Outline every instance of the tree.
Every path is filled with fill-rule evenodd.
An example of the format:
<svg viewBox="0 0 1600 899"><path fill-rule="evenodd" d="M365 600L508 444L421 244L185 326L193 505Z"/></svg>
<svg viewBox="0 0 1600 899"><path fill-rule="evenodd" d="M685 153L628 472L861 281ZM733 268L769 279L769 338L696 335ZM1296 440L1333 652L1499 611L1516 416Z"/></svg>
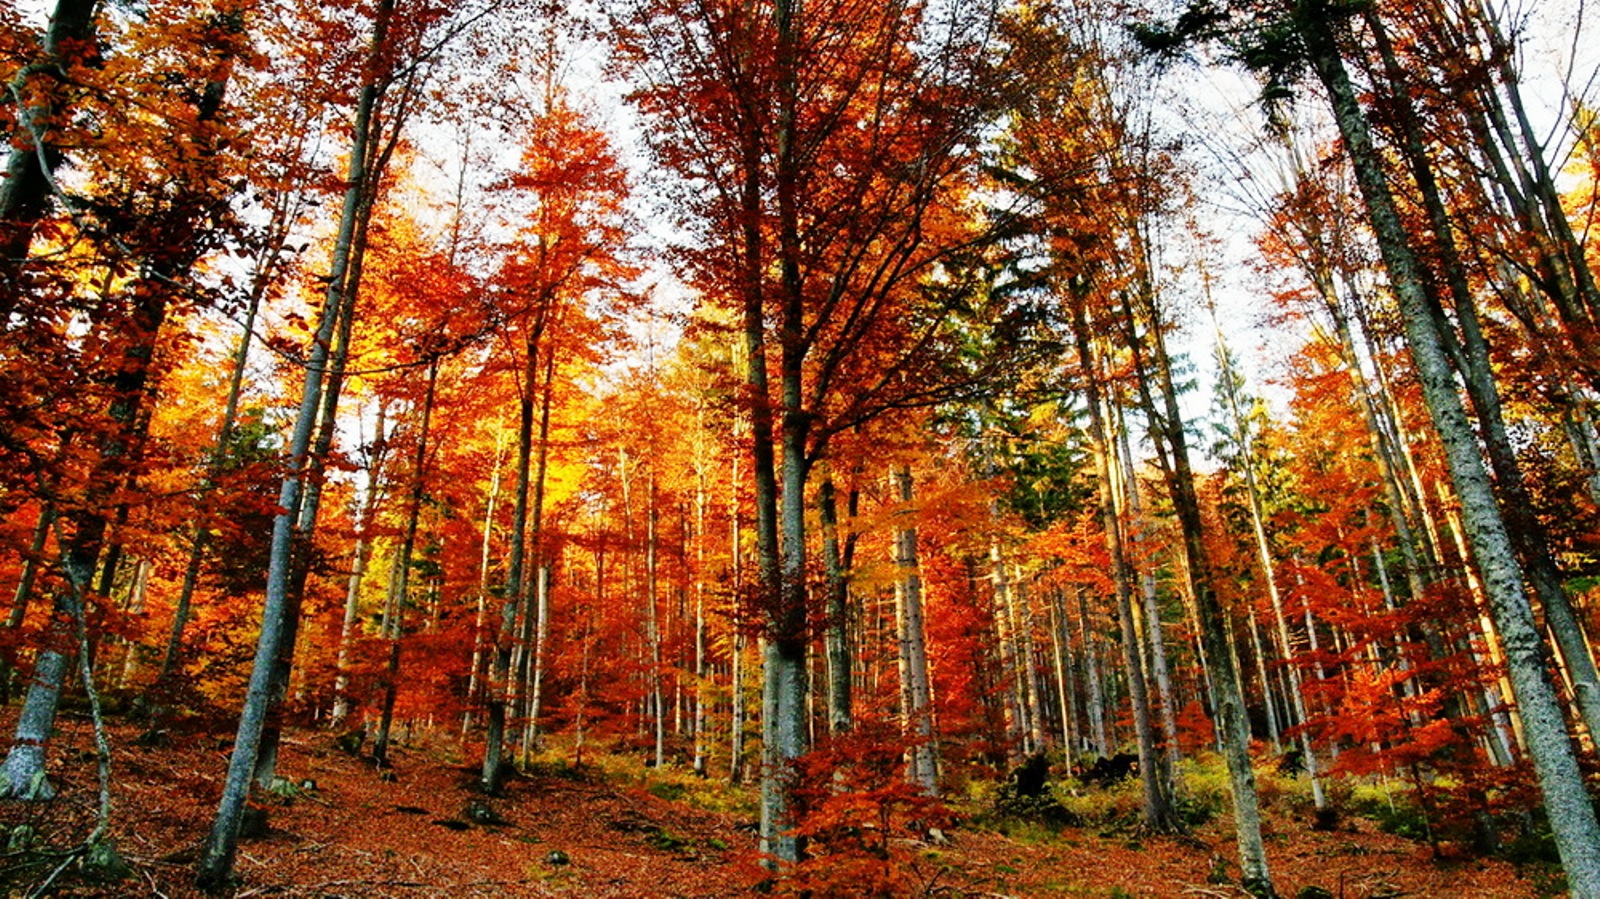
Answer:
<svg viewBox="0 0 1600 899"><path fill-rule="evenodd" d="M1535 626L1517 556L1481 454L1479 440L1458 394L1447 341L1425 286L1428 276L1402 219L1366 113L1351 82L1338 35L1346 23L1342 11L1319 5L1267 6L1243 10L1245 29L1236 45L1239 58L1269 74L1269 86L1282 92L1302 67L1310 70L1323 88L1348 154L1403 320L1412 357L1432 422L1443 446L1453 484L1462 502L1463 520L1505 650L1513 690L1565 870L1575 892L1600 894L1600 823L1588 798L1545 661L1544 645ZM1145 31L1147 46L1169 49L1229 23L1230 13L1198 3L1170 30Z"/></svg>
<svg viewBox="0 0 1600 899"><path fill-rule="evenodd" d="M637 2L620 11L615 23L622 61L636 73L636 100L661 127L653 144L659 160L710 196L688 200L686 219L701 241L683 252L684 264L709 295L738 311L745 335L761 595L766 634L762 843L780 863L799 859L784 785L792 762L806 751L807 529L804 513L809 475L833 436L890 408L919 405L974 380L972 372L947 371L953 319L971 311L971 286L955 280L953 264L977 237L963 197L978 128L988 114L992 97L981 66L982 11L959 5L949 21L924 20L920 7L838 0L812 5L782 0L769 4L705 2L686 7Z"/></svg>

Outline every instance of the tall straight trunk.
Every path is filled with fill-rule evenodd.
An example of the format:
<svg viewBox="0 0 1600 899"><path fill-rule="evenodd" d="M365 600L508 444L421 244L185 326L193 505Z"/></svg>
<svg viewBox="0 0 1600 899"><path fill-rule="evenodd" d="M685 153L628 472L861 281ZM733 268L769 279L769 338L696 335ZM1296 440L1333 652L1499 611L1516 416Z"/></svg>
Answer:
<svg viewBox="0 0 1600 899"><path fill-rule="evenodd" d="M652 461L647 476L647 499L645 553L646 579L646 637L650 666L648 679L654 748L654 766L661 767L665 761L666 710L663 683L662 631L659 616L658 553L659 527L659 510L654 460Z"/></svg>
<svg viewBox="0 0 1600 899"><path fill-rule="evenodd" d="M800 0L778 0L773 9L777 71L776 116L772 138L779 294L781 441L782 467L781 494L773 471L758 457L756 469L758 528L762 521L761 507L770 505L775 515L771 518L770 561L763 557L763 590L767 615L763 673L763 771L761 797L761 838L763 852L780 865L798 862L805 848L797 834L790 793L795 761L808 750L805 490L810 462L807 446L812 419L804 407L804 364L809 345L806 339L805 296L800 265L803 252L799 210L800 173L805 163L796 145ZM757 447L766 444L771 462L770 419L764 433L759 419L753 433ZM759 343L750 348L751 374L766 360ZM763 374L756 401L759 407L770 401ZM751 310L760 325L762 308ZM769 500L763 480L773 487ZM759 216L746 225L759 228ZM757 210L762 209L757 180Z"/></svg>
<svg viewBox="0 0 1600 899"><path fill-rule="evenodd" d="M321 408L304 478L290 550L290 569L287 598L277 656L272 665L268 683L266 720L258 742L254 779L258 788L269 788L275 780L282 731L281 708L289 690L305 594L315 548L315 530L319 516L327 465L338 433L338 412L353 333L355 310L368 242L373 197L369 193L362 200L349 255L350 262L341 293L337 333L322 377Z"/></svg>
<svg viewBox="0 0 1600 899"><path fill-rule="evenodd" d="M1425 402L1441 442L1451 476L1463 508L1463 520L1506 653L1509 674L1562 863L1574 895L1600 895L1600 824L1587 794L1553 684L1549 679L1543 646L1522 581L1522 574L1471 426L1457 391L1449 360L1433 320L1422 284L1423 275L1400 219L1368 125L1327 21L1316 15L1302 14L1295 20L1314 70L1325 89L1361 191L1400 309Z"/></svg>
<svg viewBox="0 0 1600 899"><path fill-rule="evenodd" d="M708 632L705 605L706 583L706 544L707 494L704 457L696 458L696 479L693 558L694 619L693 624L695 689L694 698L694 715L692 727L693 745L692 770L702 778L707 774L707 756L706 735L711 671L708 653ZM705 430L703 426L696 430L701 437L705 436Z"/></svg>
<svg viewBox="0 0 1600 899"><path fill-rule="evenodd" d="M543 380L544 388L540 403L536 458L533 473L531 506L529 511L532 545L530 554L535 575L534 605L532 609L523 608L523 626L520 638L522 665L517 675L524 699L524 731L521 742L525 756L537 742L544 673L544 653L549 610L548 562L544 554L543 517L548 471L550 427L556 357L554 340L545 351ZM559 322L560 309L550 311L542 331ZM531 677L529 671L531 657Z"/></svg>
<svg viewBox="0 0 1600 899"><path fill-rule="evenodd" d="M230 880L249 786L267 719L273 685L273 668L285 647L290 610L289 592L297 524L306 477L314 470L310 450L332 344L344 309L358 220L370 211L369 154L374 128L373 114L381 93L378 83L367 83L362 89L356 112L344 202L329 275L329 286L310 347L301 399L288 446L289 468L282 484L271 538L266 597L257 649L219 807L198 863L197 882L204 889L223 889ZM395 0L379 0L369 52L375 59L387 43L387 29Z"/></svg>
<svg viewBox="0 0 1600 899"><path fill-rule="evenodd" d="M911 782L927 795L937 795L938 757L934 731L920 576L918 571L916 527L909 525L895 528L895 561L898 569L897 594L901 600L899 644L903 668L905 704L903 714L903 726L911 741L909 773ZM900 513L909 517L913 514L909 506L914 500L913 480L909 464L896 466L893 475L901 503L907 507Z"/></svg>
<svg viewBox="0 0 1600 899"><path fill-rule="evenodd" d="M1021 696L1025 713L1029 753L1041 752L1044 747L1044 730L1041 697L1042 693L1038 661L1032 598L1022 579L1020 566L1013 566L1008 595L1013 603L1017 645L1016 654L1022 665Z"/></svg>
<svg viewBox="0 0 1600 899"><path fill-rule="evenodd" d="M733 634L730 665L730 696L729 783L735 785L741 784L744 778L745 678L745 658L746 643L744 631L745 582L744 577L743 540L740 512L740 454L734 453L731 459L729 512L731 582L734 596L731 625Z"/></svg>
<svg viewBox="0 0 1600 899"><path fill-rule="evenodd" d="M538 368L536 352L540 335L536 328L525 340L526 355L522 392L518 407L517 456L506 590L490 658L491 670L485 690L486 720L486 743L479 784L483 791L492 795L499 792L503 776L507 715L513 691L513 656L517 617L527 599L527 540L533 463L534 392Z"/></svg>
<svg viewBox="0 0 1600 899"><path fill-rule="evenodd" d="M1140 587L1145 608L1146 638L1150 645L1151 666L1159 701L1165 751L1160 755L1166 768L1164 777L1175 791L1177 785L1174 773L1181 751L1176 718L1177 703L1171 682L1159 595L1155 576L1147 564L1139 570ZM1126 502L1131 518L1136 521L1143 518L1141 491L1133 466L1128 429L1118 413L1114 425L1116 436L1116 463L1121 474L1121 492L1126 495ZM1147 538L1141 526L1134 532L1133 540L1135 546L1141 546Z"/></svg>
<svg viewBox="0 0 1600 899"><path fill-rule="evenodd" d="M349 686L349 653L358 617L361 591L367 571L371 549L368 533L374 522L381 494L376 476L387 454L387 437L386 428L387 404L379 403L374 436L367 462L368 481L356 514L354 545L352 549L350 574L347 579L345 601L336 651L335 698L331 716L331 725L335 730L342 727L350 709Z"/></svg>
<svg viewBox="0 0 1600 899"><path fill-rule="evenodd" d="M1154 295L1152 285L1145 283L1140 299L1149 315L1148 350L1153 359L1146 359L1146 344L1137 333L1131 307L1124 310L1128 341L1133 357L1141 399L1149 421L1173 507L1180 525L1185 571L1209 671L1219 747L1229 772L1236 838L1244 888L1260 896L1275 896L1262 838L1259 804L1249 752L1250 736L1247 708L1231 643L1228 619L1215 592L1211 562L1205 544L1203 517L1188 454L1187 439Z"/></svg>
<svg viewBox="0 0 1600 899"><path fill-rule="evenodd" d="M1069 764L1075 755L1077 727L1077 704L1075 680L1072 661L1069 621L1063 594L1058 588L1051 593L1050 612L1051 632L1058 694L1061 698L1061 729L1062 747Z"/></svg>
<svg viewBox="0 0 1600 899"><path fill-rule="evenodd" d="M1021 668L1016 656L1010 585L1003 555L997 538L991 538L989 554L990 576L992 587L995 634L1000 657L1001 679L1004 689L1003 708L1007 734L1008 752L1013 761L1028 751L1025 704L1022 699L1023 692ZM991 504L991 520L996 516L996 510Z"/></svg>
<svg viewBox="0 0 1600 899"><path fill-rule="evenodd" d="M267 288L266 271L261 271L254 280L236 350L223 414L213 448L207 461L207 486L202 495L209 495L209 485L224 462L236 426L245 372L259 309ZM197 525L191 538L190 551L157 681L164 685L175 671L182 647L182 642L208 541L208 530Z"/></svg>
<svg viewBox="0 0 1600 899"><path fill-rule="evenodd" d="M427 480L428 447L441 359L436 355L429 359L426 390L422 407L415 454L412 460L412 482L395 572L387 600L382 625L383 635L390 644L383 682L383 693L379 724L374 740L373 758L380 767L388 765L389 742L400 677L402 644L405 630L405 610L410 594L410 576Z"/></svg>
<svg viewBox="0 0 1600 899"><path fill-rule="evenodd" d="M1084 651L1085 672L1088 688L1088 714L1090 730L1091 748L1096 756L1105 757L1109 752L1106 715L1105 689L1101 673L1099 654L1096 648L1095 631L1091 626L1085 589L1080 588L1077 593L1078 605L1078 618Z"/></svg>
<svg viewBox="0 0 1600 899"><path fill-rule="evenodd" d="M479 569L473 635L473 646L469 670L467 694L467 710L463 713L462 738L466 738L472 727L473 715L473 703L477 701L482 688L484 657L484 635L487 618L495 516L499 497L504 448L503 432L497 428L495 454L481 534Z"/></svg>
<svg viewBox="0 0 1600 899"><path fill-rule="evenodd" d="M1278 581L1277 567L1267 537L1262 496L1255 469L1257 463L1255 448L1239 395L1239 382L1232 366L1232 359L1218 324L1217 329L1217 356L1222 368L1221 384L1231 422L1229 436L1242 460L1241 465L1257 558L1273 612L1277 640L1285 665L1290 703L1300 729L1298 736L1304 766L1310 781L1315 809L1326 808L1326 798L1320 777L1318 760L1307 723L1309 719L1301 678L1301 669L1293 657L1293 647ZM1311 627L1307 609L1308 629Z"/></svg>
<svg viewBox="0 0 1600 899"><path fill-rule="evenodd" d="M830 472L819 485L818 500L827 601L827 621L824 639L828 676L826 680L829 733L836 738L849 731L853 722L852 696L853 662L848 631L850 618L849 600L850 588L840 545L836 489Z"/></svg>
<svg viewBox="0 0 1600 899"><path fill-rule="evenodd" d="M1085 385L1102 530L1112 569L1110 573L1116 597L1132 716L1134 722L1143 794L1143 818L1145 826L1160 833L1181 829L1172 804L1173 785L1162 776L1170 770L1160 758L1151 717L1142 644L1135 627L1135 608L1132 596L1136 574L1127 557L1124 530L1126 516L1113 458L1117 450L1109 436L1101 370L1090 343L1090 332L1085 306L1081 299L1074 304L1074 326L1079 362Z"/></svg>

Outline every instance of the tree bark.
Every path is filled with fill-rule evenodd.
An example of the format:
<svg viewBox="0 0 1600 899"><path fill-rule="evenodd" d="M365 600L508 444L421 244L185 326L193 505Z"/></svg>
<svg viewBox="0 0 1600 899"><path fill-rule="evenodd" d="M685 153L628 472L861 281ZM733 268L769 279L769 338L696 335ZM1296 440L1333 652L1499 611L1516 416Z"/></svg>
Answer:
<svg viewBox="0 0 1600 899"><path fill-rule="evenodd" d="M369 207L369 150L374 124L372 115L380 97L379 85L369 79L358 101L344 202L329 277L329 287L311 345L300 403L288 447L289 469L279 492L280 512L274 519L260 637L221 800L197 868L197 884L204 889L223 890L231 879L243 813L271 703L275 667L285 648L291 610L290 595L296 527L308 476L315 470L310 452L333 342L347 300L346 291L358 221ZM374 57L384 47L394 0L379 0L369 52Z"/></svg>
<svg viewBox="0 0 1600 899"><path fill-rule="evenodd" d="M1211 564L1205 545L1204 526L1175 385L1150 283L1142 285L1139 298L1150 317L1148 336L1154 371L1136 329L1131 307L1124 309L1127 334L1141 395L1181 533L1186 574L1209 670L1218 742L1229 772L1236 838L1244 888L1259 896L1275 896L1261 833L1260 809L1249 751L1250 735L1246 704L1229 635L1228 620L1215 592ZM1160 406L1154 397L1157 390L1161 397Z"/></svg>
<svg viewBox="0 0 1600 899"><path fill-rule="evenodd" d="M899 571L897 594L901 601L899 645L906 701L902 717L904 730L911 741L909 773L911 783L928 796L937 796L938 753L935 742L921 586L917 556L917 531L913 524L895 528L895 561ZM909 506L914 500L913 481L909 464L896 466L893 474L901 503L905 505L899 514L909 517L915 514Z"/></svg>
<svg viewBox="0 0 1600 899"><path fill-rule="evenodd" d="M1458 394L1448 357L1433 322L1422 283L1423 275L1397 212L1388 181L1329 24L1315 12L1301 11L1295 23L1305 43L1311 65L1324 87L1351 162L1399 305L1426 404L1444 450L1451 477L1462 503L1464 523L1480 569L1488 599L1506 651L1508 668L1555 839L1571 889L1578 895L1600 895L1600 827L1580 774L1553 684L1548 679L1545 653L1523 585L1521 572L1472 429Z"/></svg>

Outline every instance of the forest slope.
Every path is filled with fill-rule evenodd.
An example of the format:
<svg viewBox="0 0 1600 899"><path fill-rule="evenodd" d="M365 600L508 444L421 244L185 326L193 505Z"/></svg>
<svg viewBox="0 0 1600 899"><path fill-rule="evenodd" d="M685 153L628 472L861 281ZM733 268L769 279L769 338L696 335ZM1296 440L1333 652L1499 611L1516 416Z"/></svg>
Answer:
<svg viewBox="0 0 1600 899"><path fill-rule="evenodd" d="M341 750L326 732L298 730L289 733L281 770L292 782L270 808L268 833L242 845L238 896L727 896L751 894L755 876L753 815L710 810L662 797L684 796L681 782L611 757L577 773L565 766L511 779L504 796L486 801L472 788L474 769L443 747L400 747L388 772ZM978 819L956 827L945 844L898 843L894 854L908 894L950 896L1243 896L1216 880L1217 867L1232 856L1231 823L1222 816L1197 829L1193 839L1150 837L1110 826L1052 829L1033 822L997 821L977 802L957 809ZM133 870L120 884L88 884L74 865L59 872L46 891L54 895L190 896L198 843L214 811L226 761L226 734L171 732L140 746L141 727L113 720L114 839ZM1540 873L1493 860L1434 860L1426 846L1381 832L1368 820L1348 818L1333 832L1314 832L1282 806L1269 803L1266 839L1285 895L1516 897L1544 895ZM47 848L27 854L13 846L0 855L0 882L11 895L29 895L56 871L65 850L91 828L96 791L90 722L70 714L61 722L57 756L62 797L51 804L0 804L0 826L32 825ZM718 796L722 786L709 782L692 797Z"/></svg>

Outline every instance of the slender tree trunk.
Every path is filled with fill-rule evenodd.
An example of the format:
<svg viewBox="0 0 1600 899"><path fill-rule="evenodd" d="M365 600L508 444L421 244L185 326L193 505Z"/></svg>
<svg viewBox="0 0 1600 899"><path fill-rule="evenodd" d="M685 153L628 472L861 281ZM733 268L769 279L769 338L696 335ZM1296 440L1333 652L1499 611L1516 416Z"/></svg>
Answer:
<svg viewBox="0 0 1600 899"><path fill-rule="evenodd" d="M1107 737L1105 691L1100 668L1099 655L1095 645L1095 630L1091 627L1085 588L1080 588L1077 593L1078 603L1078 616L1084 652L1086 678L1088 685L1088 712L1090 729L1091 749L1096 756L1105 757L1109 752L1109 742Z"/></svg>
<svg viewBox="0 0 1600 899"><path fill-rule="evenodd" d="M1174 793L1178 785L1174 774L1181 752L1176 717L1177 704L1171 681L1158 591L1154 574L1145 566L1138 572L1145 611L1146 637L1150 644L1152 669L1157 688L1165 746L1161 757L1165 767L1164 778ZM1127 427L1118 413L1115 418L1116 445L1118 449L1115 462L1121 472L1122 492L1126 494L1128 511L1135 521L1143 518L1141 491L1135 474ZM1134 531L1133 542L1136 547L1142 545L1146 538L1142 526Z"/></svg>
<svg viewBox="0 0 1600 899"><path fill-rule="evenodd" d="M371 549L368 533L374 522L382 491L377 481L377 475L387 454L386 405L379 403L374 438L368 455L367 482L355 521L355 541L352 551L351 571L347 580L345 601L336 655L335 700L331 715L331 725L335 730L342 727L349 713L349 653L359 612L361 590L367 571Z"/></svg>
<svg viewBox="0 0 1600 899"><path fill-rule="evenodd" d="M349 297L345 296L357 225L369 196L369 150L373 127L373 113L381 93L377 83L364 85L357 108L345 198L329 278L329 288L311 346L301 400L288 447L290 466L279 494L280 513L274 518L265 602L260 637L221 800L198 866L197 883L204 889L224 889L230 881L245 804L273 692L273 667L286 647L292 652L292 641L285 639L291 610L289 593L296 523L307 476L314 470L310 450L332 343ZM370 47L374 55L385 46L388 22L394 0L380 0Z"/></svg>
<svg viewBox="0 0 1600 899"><path fill-rule="evenodd" d="M226 458L236 425L245 371L259 308L267 287L266 271L262 270L255 277L233 361L233 367L223 415L214 447L208 460L207 486L202 492L202 498L210 493L209 484ZM157 681L157 685L165 685L174 673L182 648L182 642L208 541L208 531L202 526L197 526L191 539L190 551Z"/></svg>
<svg viewBox="0 0 1600 899"><path fill-rule="evenodd" d="M1014 763L1028 751L1025 707L1022 698L1021 666L1016 658L1010 586L1001 549L997 538L991 538L989 552L990 578L992 586L993 614L1004 693L1003 708L1007 734L1008 754ZM991 521L997 516L997 509L991 504Z"/></svg>
<svg viewBox="0 0 1600 899"><path fill-rule="evenodd" d="M1136 332L1131 308L1125 308L1125 326L1133 355L1140 393L1152 430L1173 506L1180 525L1186 573L1210 676L1218 743L1229 771L1235 830L1244 888L1260 896L1275 896L1261 833L1259 804L1249 751L1250 735L1246 704L1229 635L1228 620L1214 590L1211 563L1205 546L1203 518L1188 455L1187 441L1172 373L1150 284L1144 284L1140 298L1151 318L1148 337L1155 370L1150 372L1144 344ZM1162 398L1159 407L1150 386L1153 379Z"/></svg>
<svg viewBox="0 0 1600 899"><path fill-rule="evenodd" d="M743 540L740 513L740 454L735 453L731 459L729 512L730 538L730 567L734 598L731 623L733 634L730 668L730 753L729 782L733 785L742 784L744 777L745 680L744 675L746 644L744 629L745 584L744 576Z"/></svg>
<svg viewBox="0 0 1600 899"><path fill-rule="evenodd" d="M911 782L927 795L937 795L938 754L935 740L920 576L918 572L916 527L909 525L896 528L895 559L899 572L897 591L902 600L899 640L907 700L903 714L904 727L911 740L909 773ZM914 514L910 506L914 499L912 475L908 464L896 466L893 475L901 502L905 507L900 514L909 517Z"/></svg>
<svg viewBox="0 0 1600 899"><path fill-rule="evenodd" d="M697 453L694 532L693 548L694 556L693 588L694 592L694 669L695 675L692 770L703 778L707 773L707 715L711 669L708 653L708 631L705 605L706 583L706 540L707 516L706 461L703 455ZM702 438L708 436L702 423L697 429L697 435Z"/></svg>
<svg viewBox="0 0 1600 899"><path fill-rule="evenodd" d="M548 469L549 437L556 358L554 340L545 352L542 396L539 417L537 451L532 487L531 523L532 557L535 574L535 601L533 610L523 609L524 624L521 636L522 666L517 678L524 685L525 709L524 731L521 742L524 756L536 745L538 737L538 720L541 709L544 673L544 654L549 611L549 561L544 558L543 517ZM559 310L549 312L550 324L559 323ZM532 665L531 678L527 670L530 657Z"/></svg>
<svg viewBox="0 0 1600 899"><path fill-rule="evenodd" d="M437 389L440 360L437 354L429 359L426 390L421 412L416 451L412 461L412 487L408 499L405 523L395 571L382 624L384 636L390 643L383 684L384 689L379 724L374 740L373 757L379 767L386 767L389 763L389 742L400 677L402 644L405 631L405 610L410 594L410 578L416 539L427 482L428 443Z"/></svg>
<svg viewBox="0 0 1600 899"><path fill-rule="evenodd" d="M1069 765L1076 754L1077 714L1076 688L1071 655L1070 632L1064 598L1060 590L1055 588L1051 594L1050 619L1057 689L1061 699L1061 728L1062 748Z"/></svg>
<svg viewBox="0 0 1600 899"><path fill-rule="evenodd" d="M1124 510L1113 457L1117 449L1109 437L1101 379L1101 368L1092 350L1085 304L1080 300L1074 304L1074 327L1079 361L1085 384L1102 528L1111 566L1118 611L1143 790L1143 818L1145 826L1160 833L1182 829L1172 806L1172 784L1161 776L1170 769L1161 760L1152 724L1142 645L1135 628L1135 610L1132 596L1136 574L1128 559L1124 537Z"/></svg>
<svg viewBox="0 0 1600 899"><path fill-rule="evenodd" d="M648 646L650 666L649 677L649 703L651 707L654 745L653 764L659 768L665 764L666 709L664 705L662 640L661 625L659 618L658 556L659 514L655 470L652 460L647 477L647 519L645 549L646 583L646 639Z"/></svg>
<svg viewBox="0 0 1600 899"><path fill-rule="evenodd" d="M826 681L829 729L830 735L837 737L849 731L853 722L852 696L853 676L851 650L848 632L850 617L849 599L850 587L841 552L835 487L831 472L820 484L818 498L824 566L828 601L825 640L828 676Z"/></svg>
<svg viewBox="0 0 1600 899"><path fill-rule="evenodd" d="M1262 497L1255 471L1257 463L1254 444L1239 394L1240 383L1232 366L1232 359L1218 324L1217 331L1217 357L1220 361L1222 390L1231 422L1229 437L1239 454L1257 558L1273 612L1277 640L1285 665L1290 703L1300 730L1298 738L1306 771L1310 781L1315 809L1325 809L1326 803L1316 753L1307 724L1309 718L1302 686L1300 669L1293 656L1293 648L1278 582L1277 567L1271 553L1266 531Z"/></svg>
<svg viewBox="0 0 1600 899"><path fill-rule="evenodd" d="M1577 765L1554 688L1547 674L1545 653L1522 582L1522 576L1472 429L1458 395L1448 359L1433 323L1422 284L1422 273L1408 241L1362 111L1327 22L1314 15L1300 15L1296 23L1305 42L1311 64L1325 88L1358 181L1403 318L1426 405L1441 440L1452 479L1462 503L1465 528L1481 570L1488 599L1506 651L1509 673L1560 856L1574 895L1600 895L1600 827Z"/></svg>
<svg viewBox="0 0 1600 899"><path fill-rule="evenodd" d="M478 700L482 689L484 658L484 640L490 584L490 569L492 558L494 522L500 491L501 470L504 450L503 432L497 428L495 455L484 516L480 550L479 577L473 635L473 647L470 665L467 695L467 710L463 713L462 738L466 738L471 729L473 717L473 703Z"/></svg>
<svg viewBox="0 0 1600 899"><path fill-rule="evenodd" d="M480 789L491 795L498 793L502 784L507 719L514 696L514 660L516 624L527 600L528 532L530 513L530 494L533 481L535 390L538 371L537 351L542 334L543 317L531 327L524 343L525 353L522 389L518 409L516 480L513 490L513 509L505 600L502 604L495 642L490 654L491 670L485 690L487 724L485 750L480 776Z"/></svg>

